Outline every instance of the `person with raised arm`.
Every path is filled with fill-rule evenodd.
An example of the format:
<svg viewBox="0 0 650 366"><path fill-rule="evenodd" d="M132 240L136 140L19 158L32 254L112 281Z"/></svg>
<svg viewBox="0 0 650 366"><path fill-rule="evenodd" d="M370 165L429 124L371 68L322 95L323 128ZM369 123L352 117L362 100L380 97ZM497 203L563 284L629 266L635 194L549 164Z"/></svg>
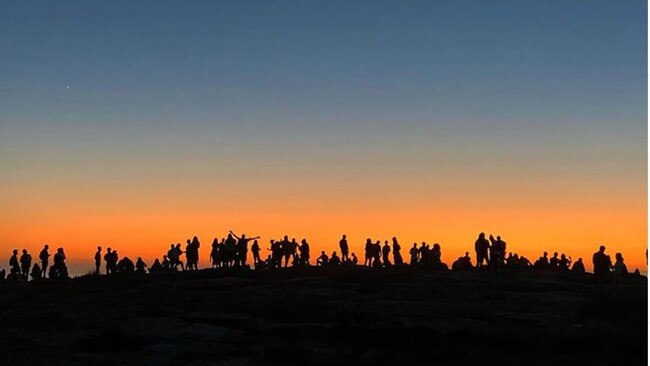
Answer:
<svg viewBox="0 0 650 366"><path fill-rule="evenodd" d="M237 251L236 265L246 266L248 247L248 242L251 240L256 240L260 238L260 236L253 237L247 238L245 234L241 234L241 236L236 235L231 229L229 232L233 237L237 239L237 248L236 253Z"/></svg>

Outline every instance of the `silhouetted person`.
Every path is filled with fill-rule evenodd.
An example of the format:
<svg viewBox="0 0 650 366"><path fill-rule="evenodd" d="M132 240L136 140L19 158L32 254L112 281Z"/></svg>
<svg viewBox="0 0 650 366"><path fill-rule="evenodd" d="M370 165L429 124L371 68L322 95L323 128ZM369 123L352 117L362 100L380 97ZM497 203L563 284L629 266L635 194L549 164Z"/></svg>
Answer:
<svg viewBox="0 0 650 366"><path fill-rule="evenodd" d="M459 257L453 264L452 262L452 270L469 270L473 268L469 254L467 251L463 257Z"/></svg>
<svg viewBox="0 0 650 366"><path fill-rule="evenodd" d="M10 271L10 275L14 278L18 278L20 274L21 270L18 257L18 250L14 249L11 256L9 261Z"/></svg>
<svg viewBox="0 0 650 366"><path fill-rule="evenodd" d="M171 263L167 255L163 255L163 260L161 264L162 265L162 269L166 271L170 271L171 269Z"/></svg>
<svg viewBox="0 0 650 366"><path fill-rule="evenodd" d="M383 264L386 268L387 267L391 265L389 256L391 252L391 248L389 245L387 240L386 240L384 245L381 250L382 254Z"/></svg>
<svg viewBox="0 0 650 366"><path fill-rule="evenodd" d="M549 268L549 264L548 253L546 252L544 252L542 257L541 257L536 261L534 265L535 269L541 270L545 270Z"/></svg>
<svg viewBox="0 0 650 366"><path fill-rule="evenodd" d="M615 258L615 262L612 267L612 271L614 283L615 288L620 288L621 281L623 277L628 277L629 273L624 261L623 257L621 253L616 253Z"/></svg>
<svg viewBox="0 0 650 366"><path fill-rule="evenodd" d="M329 257L326 255L325 251L322 251L320 256L317 259L316 264L319 266L324 266L328 265L329 261Z"/></svg>
<svg viewBox="0 0 650 366"><path fill-rule="evenodd" d="M341 260L343 261L347 261L348 259L349 248L347 240L346 235L344 234L339 242L339 247L341 251Z"/></svg>
<svg viewBox="0 0 650 366"><path fill-rule="evenodd" d="M279 268L281 265L282 254L282 250L280 242L270 239L271 263L270 269L271 268Z"/></svg>
<svg viewBox="0 0 650 366"><path fill-rule="evenodd" d="M124 257L118 262L117 267L117 269L118 273L127 274L133 273L135 270L135 266L133 262L128 257Z"/></svg>
<svg viewBox="0 0 650 366"><path fill-rule="evenodd" d="M558 269L561 271L568 271L570 267L572 261L570 257L568 259L564 253L562 253L559 260L558 261Z"/></svg>
<svg viewBox="0 0 650 366"><path fill-rule="evenodd" d="M50 278L67 278L68 276L67 265L66 267L65 261L66 257L63 248L58 248L56 253L54 255L53 264L50 270Z"/></svg>
<svg viewBox="0 0 650 366"><path fill-rule="evenodd" d="M620 276L624 276L628 275L628 270L626 265L625 265L623 257L621 253L616 253L615 258L615 262L613 266L612 267L612 271L615 275Z"/></svg>
<svg viewBox="0 0 650 366"><path fill-rule="evenodd" d="M600 245L598 252L594 253L593 257L594 275L599 279L603 279L609 275L610 271L611 264L611 260L609 256L605 254L605 246Z"/></svg>
<svg viewBox="0 0 650 366"><path fill-rule="evenodd" d="M491 243L490 249L491 251L490 260L490 264L496 272L498 266L502 265L505 259L506 247L506 242L502 240L500 236L497 235L496 240L491 234L489 238Z"/></svg>
<svg viewBox="0 0 650 366"><path fill-rule="evenodd" d="M50 255L48 251L49 249L49 245L45 244L43 248L39 254L39 258L41 262L41 270L44 278L46 276L48 265Z"/></svg>
<svg viewBox="0 0 650 366"><path fill-rule="evenodd" d="M157 257L149 270L149 273L153 274L155 273L159 273L163 271L163 266L158 258Z"/></svg>
<svg viewBox="0 0 650 366"><path fill-rule="evenodd" d="M280 250L282 254L282 258L284 258L284 267L286 268L288 265L291 255L291 243L287 235L285 235L280 243Z"/></svg>
<svg viewBox="0 0 650 366"><path fill-rule="evenodd" d="M30 273L31 266L32 260L32 256L28 253L26 249L22 249L22 254L20 258L21 272L25 280L27 280Z"/></svg>
<svg viewBox="0 0 650 366"><path fill-rule="evenodd" d="M105 255L104 256L104 260L106 263L105 268L106 266L106 273L107 275L116 273L117 259L117 257L110 247L108 247Z"/></svg>
<svg viewBox="0 0 650 366"><path fill-rule="evenodd" d="M136 272L141 274L145 274L146 272L147 265L146 264L142 259L141 257L138 257L135 264Z"/></svg>
<svg viewBox="0 0 650 366"><path fill-rule="evenodd" d="M372 256L373 260L372 263L372 267L379 267L382 265L380 257L381 257L381 245L379 240L378 239L372 247Z"/></svg>
<svg viewBox="0 0 650 366"><path fill-rule="evenodd" d="M418 259L419 251L417 247L417 243L413 243L413 247L411 248L409 252L410 256L410 265L413 266L417 265L418 261Z"/></svg>
<svg viewBox="0 0 650 366"><path fill-rule="evenodd" d="M372 255L373 250L373 246L372 242L370 238L366 239L365 247L364 266L370 266L372 263L373 256Z"/></svg>
<svg viewBox="0 0 650 366"><path fill-rule="evenodd" d="M427 243L426 242L422 242L419 248L418 247L419 257L418 264L422 267L428 266L430 263L429 248Z"/></svg>
<svg viewBox="0 0 650 366"><path fill-rule="evenodd" d="M200 251L199 252L200 247L200 243L197 237L198 236L194 236L192 240L193 260L193 265L195 270L198 270L199 255Z"/></svg>
<svg viewBox="0 0 650 366"><path fill-rule="evenodd" d="M223 263L227 266L229 266L233 265L234 260L235 260L237 240L231 235L233 234L228 234L228 235L224 243L224 258L225 262Z"/></svg>
<svg viewBox="0 0 650 366"><path fill-rule="evenodd" d="M479 268L483 267L483 262L485 262L485 265L489 265L489 259L488 252L490 245L489 241L485 237L485 233L481 232L475 242L475 249L477 261L476 267Z"/></svg>
<svg viewBox="0 0 650 366"><path fill-rule="evenodd" d="M525 257L522 254L516 261L516 268L525 269L532 267L532 263ZM514 255L517 256L517 254Z"/></svg>
<svg viewBox="0 0 650 366"><path fill-rule="evenodd" d="M430 257L431 265L432 263L434 269L443 270L447 269L446 264L443 264L441 260L441 246L437 243L435 243L432 248L430 254L431 259Z"/></svg>
<svg viewBox="0 0 650 366"><path fill-rule="evenodd" d="M186 269L187 268L184 266L184 262L179 258L186 252L182 251L181 244L177 243L174 249L175 266L180 266L182 271L185 271Z"/></svg>
<svg viewBox="0 0 650 366"><path fill-rule="evenodd" d="M101 246L97 246L97 251L94 256L95 266L95 275L99 275L100 274L100 270L102 257L102 252L101 254L102 249Z"/></svg>
<svg viewBox="0 0 650 366"><path fill-rule="evenodd" d="M253 263L256 269L257 269L261 262L260 253L260 247L258 241L259 240L254 240L252 245L251 246L251 250L253 257Z"/></svg>
<svg viewBox="0 0 650 366"><path fill-rule="evenodd" d="M554 252L553 257L550 258L549 263L549 268L553 270L558 269L559 263L558 252Z"/></svg>
<svg viewBox="0 0 650 366"><path fill-rule="evenodd" d="M394 263L397 267L403 265L403 259L401 253L401 247L398 242L396 237L392 237L392 248Z"/></svg>
<svg viewBox="0 0 650 366"><path fill-rule="evenodd" d="M187 262L186 270L198 270L198 262L200 242L196 236L194 236L193 239L187 239L186 243L186 249L185 251Z"/></svg>
<svg viewBox="0 0 650 366"><path fill-rule="evenodd" d="M261 238L258 236L250 238L246 238L246 234L242 234L241 237L238 236L231 231L230 232L238 241L236 245L237 247L237 252L236 265L245 266L247 261L248 245L249 240L255 240Z"/></svg>
<svg viewBox="0 0 650 366"><path fill-rule="evenodd" d="M42 279L42 271L38 263L35 263L33 267L32 266L31 274L30 274L33 280L38 280Z"/></svg>
<svg viewBox="0 0 650 366"><path fill-rule="evenodd" d="M299 248L301 261L303 265L310 265L310 247L306 239L301 239L301 244Z"/></svg>
<svg viewBox="0 0 650 366"><path fill-rule="evenodd" d="M574 263L572 268L571 271L575 273L586 273L584 265L583 260L582 258L578 258L578 260Z"/></svg>
<svg viewBox="0 0 650 366"><path fill-rule="evenodd" d="M219 249L219 242L218 238L214 238L212 243L211 246L210 259L212 268L216 268L220 266L221 264Z"/></svg>
<svg viewBox="0 0 650 366"><path fill-rule="evenodd" d="M271 254L267 254L267 259L262 262L262 267L265 268L275 268L275 263Z"/></svg>
<svg viewBox="0 0 650 366"><path fill-rule="evenodd" d="M332 254L328 264L330 265L337 266L341 264L341 260L338 256L335 250Z"/></svg>
<svg viewBox="0 0 650 366"><path fill-rule="evenodd" d="M352 257L351 261L352 265L356 266L358 263L358 259L356 255L354 254L356 253L352 253L351 256Z"/></svg>
<svg viewBox="0 0 650 366"><path fill-rule="evenodd" d="M298 260L298 256L297 254L299 245L298 244L295 238L292 238L290 243L289 244L288 251L291 259L297 264Z"/></svg>

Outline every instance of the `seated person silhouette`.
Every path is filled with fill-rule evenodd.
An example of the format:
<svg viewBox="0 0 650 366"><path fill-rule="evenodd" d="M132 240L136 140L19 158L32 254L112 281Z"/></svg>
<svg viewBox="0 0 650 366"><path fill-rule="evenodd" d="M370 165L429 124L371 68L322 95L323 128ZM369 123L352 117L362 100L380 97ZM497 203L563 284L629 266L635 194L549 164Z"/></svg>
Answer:
<svg viewBox="0 0 650 366"><path fill-rule="evenodd" d="M150 274L157 273L159 273L163 271L163 267L159 259L157 257L154 262L150 268L149 271Z"/></svg>
<svg viewBox="0 0 650 366"><path fill-rule="evenodd" d="M583 261L584 260L580 257L573 265L573 266L571 269L572 272L577 273L585 273L585 269Z"/></svg>
<svg viewBox="0 0 650 366"><path fill-rule="evenodd" d="M318 266L324 266L328 264L329 262L329 258L325 252L326 251L322 251L320 256L318 257L316 262Z"/></svg>
<svg viewBox="0 0 650 366"><path fill-rule="evenodd" d="M145 270L147 267L146 263L143 261L141 257L138 257L136 261L135 268L136 266L136 272L142 274L146 273L146 270Z"/></svg>
<svg viewBox="0 0 650 366"><path fill-rule="evenodd" d="M337 266L341 264L341 260L338 256L335 250L332 254L330 259L329 262L330 265Z"/></svg>

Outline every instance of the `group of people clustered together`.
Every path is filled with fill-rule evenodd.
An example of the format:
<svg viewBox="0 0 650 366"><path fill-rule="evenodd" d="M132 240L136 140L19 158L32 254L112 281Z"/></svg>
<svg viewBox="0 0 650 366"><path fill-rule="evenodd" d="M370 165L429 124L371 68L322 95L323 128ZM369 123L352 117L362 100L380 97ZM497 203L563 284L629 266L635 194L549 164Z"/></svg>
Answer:
<svg viewBox="0 0 650 366"><path fill-rule="evenodd" d="M220 240L214 239L211 246L210 259L213 268L248 267L249 242L254 269L277 269L291 265L295 267L311 266L311 254L309 244L305 238L298 243L295 238L290 240L286 235L280 240L269 240L268 257L262 260L259 237L248 237L244 234L238 235L230 231L227 237ZM557 252L549 259L547 251L533 263L523 256L511 252L506 256L506 242L499 236L486 238L484 233L480 233L474 244L476 263L473 266L469 251L452 263L451 269L456 271L476 269L490 269L496 271L501 268L569 271L577 273L585 273L585 267L581 257L575 262L564 254L559 256ZM186 242L184 249L180 243L172 244L161 260L156 258L150 268L139 256L135 263L128 257L119 258L117 251L108 247L103 254L102 247L98 247L94 257L95 265L95 274L100 274L102 259L105 263L105 273L109 275L119 273L156 273L169 272L198 270L200 241L195 235ZM10 273L0 269L0 279L35 280L46 278L66 278L68 275L63 248L58 248L53 257L53 264L49 267L49 246L45 245L39 254L40 263L32 264L32 257L25 248L19 258L18 250L14 250L9 262ZM402 256L402 248L394 236L390 244L387 239L382 246L380 241L366 240L363 266L376 267L407 266ZM441 261L441 246L436 243L431 246L423 241L419 246L415 242L410 249L408 266L441 270L447 270L449 266ZM605 251L606 247L602 246L593 256L594 274L598 277L627 275L628 271L621 253L616 253L614 265ZM316 266L357 266L359 261L355 253L351 251L345 234L339 241L340 257L336 250L329 255L324 250L315 260ZM185 254L185 264L180 258Z"/></svg>

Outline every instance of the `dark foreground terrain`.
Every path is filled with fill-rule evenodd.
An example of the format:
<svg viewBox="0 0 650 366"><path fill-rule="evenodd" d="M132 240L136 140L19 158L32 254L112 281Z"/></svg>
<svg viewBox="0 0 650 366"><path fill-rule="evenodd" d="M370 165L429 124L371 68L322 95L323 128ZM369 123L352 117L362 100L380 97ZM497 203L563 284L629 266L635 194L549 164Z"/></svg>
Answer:
<svg viewBox="0 0 650 366"><path fill-rule="evenodd" d="M435 273L357 268L328 269L312 268L271 272L233 271L228 272L205 270L198 273L119 278L83 277L60 283L1 284L0 363L4 365L222 365L293 364L316 365L345 364L456 364L637 365L646 364L647 342L647 281L645 277L626 279L620 289L597 287L590 275L523 273Z"/></svg>

